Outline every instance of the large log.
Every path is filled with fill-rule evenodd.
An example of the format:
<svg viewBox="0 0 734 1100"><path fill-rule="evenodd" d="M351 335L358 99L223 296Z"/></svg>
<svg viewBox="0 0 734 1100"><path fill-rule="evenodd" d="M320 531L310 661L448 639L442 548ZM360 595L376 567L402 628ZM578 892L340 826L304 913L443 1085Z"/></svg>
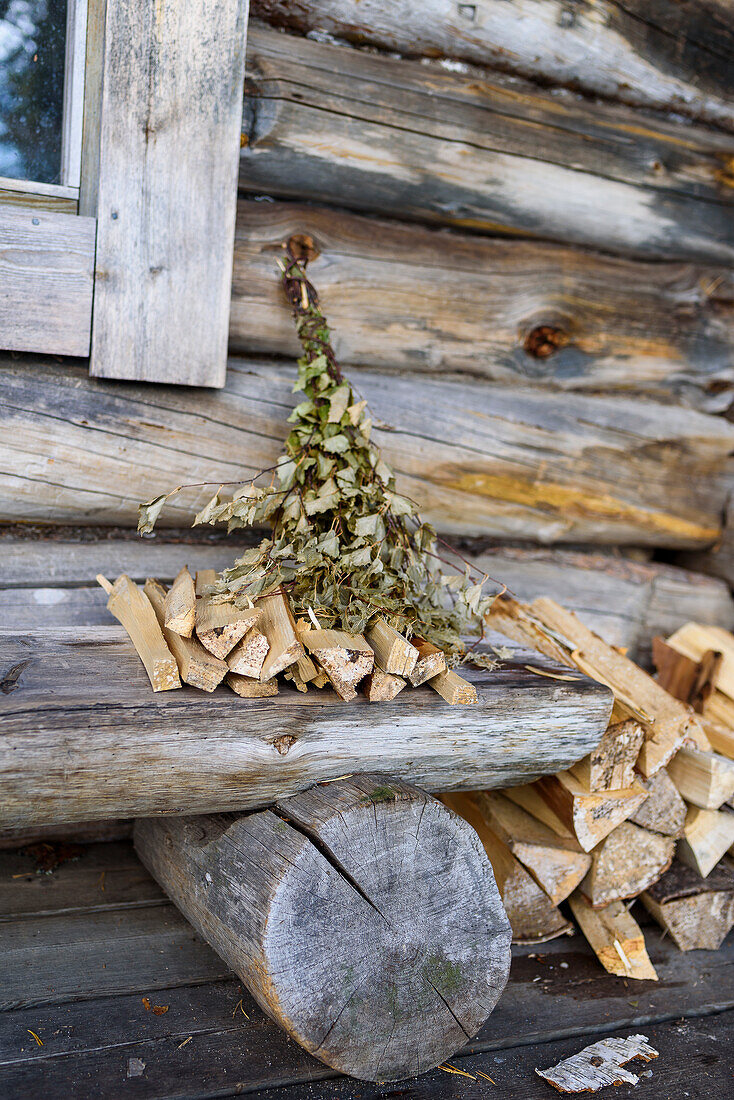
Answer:
<svg viewBox="0 0 734 1100"><path fill-rule="evenodd" d="M536 241L493 239L372 218L315 205L241 201L238 207L230 320L230 348L239 351L295 356L300 349L279 284L272 275L282 242L297 234L311 239L317 254L309 266L332 328L340 362L444 376L453 371L506 383L543 381L563 389L647 392L650 396L677 397L711 411L728 409L732 399L734 340L734 273L727 268L679 263L650 263Z"/></svg>
<svg viewBox="0 0 734 1100"><path fill-rule="evenodd" d="M158 814L200 813L258 807L298 792L313 783L377 767L429 790L483 789L517 783L566 767L593 749L608 722L612 697L607 689L580 675L561 680L526 670L527 663L553 674L557 666L521 650L494 671L467 671L480 696L477 706L451 708L426 685L376 707L362 696L346 706L331 692L302 693L284 686L277 697L242 700L224 686L208 695L186 686L176 692L153 693L135 651L118 627L0 636L0 791L0 828Z"/></svg>
<svg viewBox="0 0 734 1100"><path fill-rule="evenodd" d="M240 187L249 193L288 196L461 227L495 235L499 231L592 246L654 259L684 258L729 263L734 256L734 225L729 170L732 136L683 123L639 118L635 111L527 87L479 72L465 74L253 28L249 40Z"/></svg>
<svg viewBox="0 0 734 1100"><path fill-rule="evenodd" d="M366 1080L396 1080L432 1069L473 1037L494 1007L507 980L510 963L510 929L488 861L472 828L424 792L381 776L360 775L276 803L273 809L249 816L203 816L160 822L138 821L135 831L136 848L143 862L197 930L239 975L264 1011L315 1057L336 1069Z"/></svg>
<svg viewBox="0 0 734 1100"><path fill-rule="evenodd" d="M683 547L712 544L720 532L720 517L729 487L729 455L734 447L734 426L722 418L682 408L627 398L558 394L533 387L497 387L352 370L354 384L370 404L376 424L374 437L398 472L400 486L443 531L560 541L620 542ZM294 403L292 365L231 360L224 392L199 391L194 402L188 390L89 380L83 367L53 364L29 357L19 362L0 358L0 519L46 522L129 523L136 518L138 502L170 489L182 480L210 485L182 493L163 514L163 522L184 526L220 483L241 479L273 464L282 447L288 413Z"/></svg>
<svg viewBox="0 0 734 1100"><path fill-rule="evenodd" d="M730 10L725 0L709 0L704 4L655 0L628 0L623 6L610 0L583 0L562 8L542 0L478 0L470 5L444 0L425 0L419 5L407 0L252 0L251 14L297 31L333 34L359 45L369 44L406 54L458 58L636 104L664 108L734 128L734 116L727 63L733 49Z"/></svg>
<svg viewBox="0 0 734 1100"><path fill-rule="evenodd" d="M499 547L469 557L475 566L503 583L526 603L549 593L610 644L625 648L635 661L649 667L652 637L670 635L684 620L734 628L734 605L725 582L659 563L634 561L617 555L554 549ZM33 538L0 538L0 619L5 630L27 630L109 624L105 592L91 579L98 573L115 577L124 572L141 584L151 575L170 583L185 562L194 571L213 568L218 571L231 564L247 544L242 532L223 540L196 542L168 529L153 538L138 539L131 530L109 529L101 537L88 530L89 541L71 541L68 535L53 538L53 529L47 527Z"/></svg>

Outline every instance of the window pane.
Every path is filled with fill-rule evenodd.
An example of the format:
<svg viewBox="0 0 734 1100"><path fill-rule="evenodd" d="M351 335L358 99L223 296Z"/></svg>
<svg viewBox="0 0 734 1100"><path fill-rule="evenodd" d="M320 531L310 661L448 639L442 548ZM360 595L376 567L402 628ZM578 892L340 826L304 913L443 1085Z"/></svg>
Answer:
<svg viewBox="0 0 734 1100"><path fill-rule="evenodd" d="M50 183L60 182L67 10L67 0L0 0L0 176Z"/></svg>

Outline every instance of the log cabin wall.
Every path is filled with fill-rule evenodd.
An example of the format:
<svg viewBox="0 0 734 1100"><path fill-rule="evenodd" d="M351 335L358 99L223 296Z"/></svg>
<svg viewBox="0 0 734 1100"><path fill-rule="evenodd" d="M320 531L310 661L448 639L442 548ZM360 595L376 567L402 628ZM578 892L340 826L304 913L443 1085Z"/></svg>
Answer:
<svg viewBox="0 0 734 1100"><path fill-rule="evenodd" d="M599 625L606 614L611 639L643 655L659 617L734 624L734 610L725 581L688 575L653 560L683 554L695 570L733 581L726 516L732 486L734 347L734 113L725 70L733 31L723 3L561 4L523 0L482 0L476 4L371 0L255 0L249 25L230 321L230 362L224 390L91 380L85 361L3 355L0 513L7 524L59 525L68 576L41 610L74 616L99 614L87 580L105 564L96 528L103 524L108 555L134 525L137 502L185 482L231 481L269 464L278 453L290 404L295 337L274 271L282 241L295 233L311 237L317 254L311 265L342 361L374 410L378 440L428 517L449 537L475 539L487 568L525 597L550 589ZM162 520L179 529L210 493L205 488L184 494ZM5 548L31 547L18 526L5 530ZM75 546L79 538L96 565L84 576ZM0 592L8 608L18 603L16 580ZM175 553L207 556L213 547L206 542ZM130 571L145 576L150 543ZM159 574L173 576L172 552Z"/></svg>

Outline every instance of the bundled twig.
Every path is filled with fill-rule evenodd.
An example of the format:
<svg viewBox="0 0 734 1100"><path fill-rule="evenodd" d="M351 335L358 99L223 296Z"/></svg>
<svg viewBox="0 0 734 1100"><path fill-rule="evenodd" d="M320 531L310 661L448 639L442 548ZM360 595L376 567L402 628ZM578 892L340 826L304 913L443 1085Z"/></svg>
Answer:
<svg viewBox="0 0 734 1100"><path fill-rule="evenodd" d="M365 400L360 399L339 368L316 290L304 274L308 254L293 237L280 264L284 291L291 306L303 351L294 390L303 396L289 417L291 429L276 465L225 495L222 486L195 518L194 524L228 523L228 530L270 527L270 533L221 574L212 591L228 596L240 607L277 590L287 591L296 615L315 617L320 625L362 634L379 615L407 638L416 633L456 657L463 651L461 634L480 633L483 617L493 600L482 591L487 577L465 563L464 571L436 549L439 541L431 525L421 520L414 501L396 491L395 476L371 438L372 423ZM150 532L165 502L182 487L140 506L139 531Z"/></svg>

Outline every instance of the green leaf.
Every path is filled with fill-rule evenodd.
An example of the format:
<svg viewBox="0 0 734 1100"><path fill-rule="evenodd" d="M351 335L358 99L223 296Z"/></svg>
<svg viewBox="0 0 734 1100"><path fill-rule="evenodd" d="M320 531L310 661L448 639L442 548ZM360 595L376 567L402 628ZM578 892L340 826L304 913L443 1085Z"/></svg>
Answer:
<svg viewBox="0 0 734 1100"><path fill-rule="evenodd" d="M347 410L352 396L351 388L348 383L341 383L329 397L329 406L328 423L339 423Z"/></svg>
<svg viewBox="0 0 734 1100"><path fill-rule="evenodd" d="M322 449L330 453L342 454L349 450L350 444L346 435L339 434L323 441L322 445Z"/></svg>

